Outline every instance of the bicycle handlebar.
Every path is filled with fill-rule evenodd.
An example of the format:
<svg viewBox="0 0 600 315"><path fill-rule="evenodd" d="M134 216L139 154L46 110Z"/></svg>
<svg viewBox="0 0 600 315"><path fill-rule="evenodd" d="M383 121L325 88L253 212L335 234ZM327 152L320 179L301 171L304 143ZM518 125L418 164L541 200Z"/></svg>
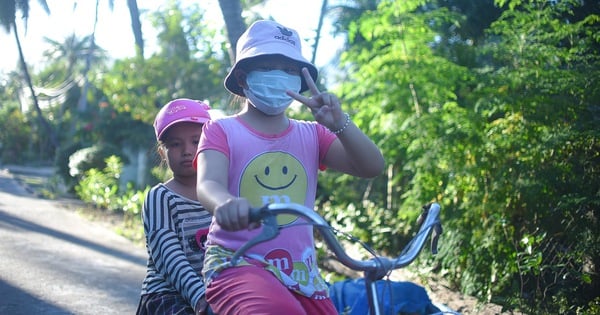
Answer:
<svg viewBox="0 0 600 315"><path fill-rule="evenodd" d="M432 234L431 249L433 254L437 254L437 240L442 231L441 224L439 219L440 207L438 203L433 203L423 206L423 211L417 222L420 226L419 231L406 246L398 257L393 258L378 256L365 260L357 260L349 256L337 238L330 225L315 211L302 205L294 203L272 203L260 208L253 208L250 212L250 219L253 223L262 221L263 229L261 233L246 243L236 251L232 257L232 264L236 264L238 259L250 248L259 243L275 238L279 233L280 228L277 224L276 219L277 214L289 214L303 217L317 228L328 246L334 253L340 262L351 269L363 272L374 279L379 279L385 276L389 271L407 266L417 257L430 233Z"/></svg>

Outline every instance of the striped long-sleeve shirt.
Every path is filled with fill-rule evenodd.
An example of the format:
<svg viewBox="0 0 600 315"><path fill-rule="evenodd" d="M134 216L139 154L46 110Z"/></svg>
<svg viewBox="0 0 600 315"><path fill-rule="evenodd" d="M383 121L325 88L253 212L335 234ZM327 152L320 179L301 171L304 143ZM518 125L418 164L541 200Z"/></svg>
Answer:
<svg viewBox="0 0 600 315"><path fill-rule="evenodd" d="M146 239L146 247L148 252L147 273L142 286L142 295L151 293L166 292L178 292L194 307L198 301L205 293L205 286L201 275L204 253L203 245L211 220L211 215L199 202L188 199L175 193L162 184L158 184L151 189L146 197L143 208L142 217Z"/></svg>

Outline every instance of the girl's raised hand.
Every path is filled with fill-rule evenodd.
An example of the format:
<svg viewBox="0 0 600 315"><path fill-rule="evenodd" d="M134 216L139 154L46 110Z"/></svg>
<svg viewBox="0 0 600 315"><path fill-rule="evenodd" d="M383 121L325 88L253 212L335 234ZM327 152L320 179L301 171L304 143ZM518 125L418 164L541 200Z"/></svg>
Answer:
<svg viewBox="0 0 600 315"><path fill-rule="evenodd" d="M345 117L342 111L339 99L333 94L325 92L320 92L312 78L307 68L302 68L302 73L311 94L311 97L306 97L294 91L287 91L287 94L299 102L307 106L311 111L316 121L325 126L331 130L338 130L345 122Z"/></svg>

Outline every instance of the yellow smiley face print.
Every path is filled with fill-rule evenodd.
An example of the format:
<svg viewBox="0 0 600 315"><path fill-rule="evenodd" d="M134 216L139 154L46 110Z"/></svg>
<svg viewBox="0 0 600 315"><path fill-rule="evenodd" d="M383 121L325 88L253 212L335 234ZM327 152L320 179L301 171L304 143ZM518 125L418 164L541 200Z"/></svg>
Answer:
<svg viewBox="0 0 600 315"><path fill-rule="evenodd" d="M285 152L266 152L254 158L243 171L240 181L240 195L248 199L252 206L259 207L271 203L285 203L290 202L304 204L307 191L307 175L301 163L293 156ZM280 225L289 224L295 220L297 216L287 215L278 215L277 220Z"/></svg>

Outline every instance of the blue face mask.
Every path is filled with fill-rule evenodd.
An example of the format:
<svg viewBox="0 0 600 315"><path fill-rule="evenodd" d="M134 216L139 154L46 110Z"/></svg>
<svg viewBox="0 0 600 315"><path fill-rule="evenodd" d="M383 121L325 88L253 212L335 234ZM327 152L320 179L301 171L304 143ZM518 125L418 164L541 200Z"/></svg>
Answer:
<svg viewBox="0 0 600 315"><path fill-rule="evenodd" d="M277 115L283 113L292 102L293 98L284 93L288 90L299 92L301 88L301 79L299 75L292 75L280 70L272 70L270 71L252 71L247 75L246 82L249 88L243 90L252 105L260 111L267 115Z"/></svg>

